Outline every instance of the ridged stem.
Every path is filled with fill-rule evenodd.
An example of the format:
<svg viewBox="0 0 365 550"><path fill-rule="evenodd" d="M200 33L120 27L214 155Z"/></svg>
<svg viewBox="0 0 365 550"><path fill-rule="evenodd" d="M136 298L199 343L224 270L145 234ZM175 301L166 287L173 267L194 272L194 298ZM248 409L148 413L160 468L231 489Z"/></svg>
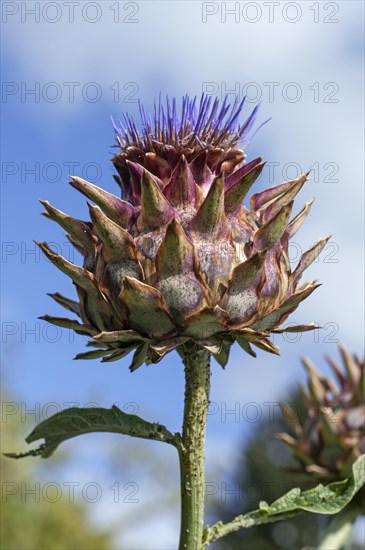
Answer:
<svg viewBox="0 0 365 550"><path fill-rule="evenodd" d="M181 526L179 550L200 550L202 546L202 539L205 501L205 466L204 461L205 439L210 387L210 356L209 352L193 344L186 344L181 349L181 354L185 367L185 396L182 440L179 452L181 479Z"/></svg>

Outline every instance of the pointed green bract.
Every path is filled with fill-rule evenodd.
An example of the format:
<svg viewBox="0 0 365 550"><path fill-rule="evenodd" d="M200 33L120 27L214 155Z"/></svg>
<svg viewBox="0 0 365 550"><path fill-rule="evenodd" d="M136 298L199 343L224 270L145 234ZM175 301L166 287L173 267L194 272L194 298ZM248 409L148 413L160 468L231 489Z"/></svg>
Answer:
<svg viewBox="0 0 365 550"><path fill-rule="evenodd" d="M110 355L111 351L110 349L103 349L99 350L93 350L88 352L82 353L80 353L75 356L75 360L85 360L98 359L102 358L107 355Z"/></svg>
<svg viewBox="0 0 365 550"><path fill-rule="evenodd" d="M47 201L42 201L40 201L46 210L45 215L56 222L71 235L74 239L78 241L85 250L85 251L94 253L95 248L95 237L89 226L84 222L71 217L59 210L55 208Z"/></svg>
<svg viewBox="0 0 365 550"><path fill-rule="evenodd" d="M91 205L89 207L90 215L96 231L108 252L109 259L131 259L135 258L135 248L133 239L127 231L104 215L99 207Z"/></svg>
<svg viewBox="0 0 365 550"><path fill-rule="evenodd" d="M134 330L121 330L119 331L114 331L102 332L94 337L96 341L108 344L120 344L124 345L134 343L139 343L147 340L136 331Z"/></svg>
<svg viewBox="0 0 365 550"><path fill-rule="evenodd" d="M227 191L233 186L240 181L250 172L258 165L262 163L263 159L262 157L259 157L247 163L246 163L225 178L225 187Z"/></svg>
<svg viewBox="0 0 365 550"><path fill-rule="evenodd" d="M196 263L193 244L190 242L180 224L174 219L167 227L165 238L159 249L156 259L157 270L160 278L163 278L167 276L183 274L193 270Z"/></svg>
<svg viewBox="0 0 365 550"><path fill-rule="evenodd" d="M148 355L148 345L146 344L142 344L144 345L140 345L134 353L131 365L129 367L131 372L135 371L136 370L146 362Z"/></svg>
<svg viewBox="0 0 365 550"><path fill-rule="evenodd" d="M292 202L287 205L283 206L275 216L265 225L258 230L255 236L254 241L255 249L259 251L268 250L278 243L284 232L287 227L293 204Z"/></svg>
<svg viewBox="0 0 365 550"><path fill-rule="evenodd" d="M194 247L187 237L181 226L174 219L167 228L165 238L159 249L156 258L156 264L158 275L158 288L164 297L164 301L179 323L184 323L184 315L193 313L202 307L206 302L206 289L198 278L198 267Z"/></svg>
<svg viewBox="0 0 365 550"><path fill-rule="evenodd" d="M172 175L170 183L167 186L165 190L165 195L171 204L175 207L182 209L187 209L192 206L195 206L196 194L196 184L193 175L184 155L182 155Z"/></svg>
<svg viewBox="0 0 365 550"><path fill-rule="evenodd" d="M176 327L162 302L162 297L159 291L130 277L126 277L122 292L122 299L128 309L128 314L130 325L133 329L144 335L151 337L153 335L158 338L173 332Z"/></svg>
<svg viewBox="0 0 365 550"><path fill-rule="evenodd" d="M304 184L308 178L308 173L304 174L297 179L292 181L291 184L284 194L273 200L265 210L263 214L263 218L265 223L271 219L285 206L291 203L295 197L302 188Z"/></svg>
<svg viewBox="0 0 365 550"><path fill-rule="evenodd" d="M134 213L134 209L131 204L118 198L112 194L107 192L100 188L78 177L73 177L71 183L72 186L92 200L102 209L109 218L123 227L127 227Z"/></svg>
<svg viewBox="0 0 365 550"><path fill-rule="evenodd" d="M214 308L205 308L198 314L192 316L187 319L187 326L183 334L186 336L190 336L198 341L201 339L205 339L222 332L226 330L226 324L229 318L228 313L218 306Z"/></svg>
<svg viewBox="0 0 365 550"><path fill-rule="evenodd" d="M95 287L95 279L92 273L89 272L85 269L75 265L64 258L58 254L52 251L46 243L40 243L35 241L47 258L57 267L64 273L70 277L76 284L82 288L87 291L92 291Z"/></svg>
<svg viewBox="0 0 365 550"><path fill-rule="evenodd" d="M97 330L93 326L89 326L80 324L77 320L72 320L67 318L48 316L50 315L45 315L38 318L41 319L56 326L63 328L71 329L80 334L84 334L92 336L97 334Z"/></svg>
<svg viewBox="0 0 365 550"><path fill-rule="evenodd" d="M244 351L253 357L256 357L257 355L255 351L252 348L246 334L242 334L238 333L234 335L236 336L237 342Z"/></svg>
<svg viewBox="0 0 365 550"><path fill-rule="evenodd" d="M126 161L131 177L130 181L132 194L135 200L140 200L141 194L141 183L144 172L148 173L150 177L152 177L157 184L160 189L163 189L163 184L161 180L155 175L153 175L147 170L137 163L130 161Z"/></svg>
<svg viewBox="0 0 365 550"><path fill-rule="evenodd" d="M269 205L272 200L283 195L285 193L291 188L295 180L290 180L281 184L273 186L259 193L252 195L250 201L251 209L257 211L261 209L265 206Z"/></svg>
<svg viewBox="0 0 365 550"><path fill-rule="evenodd" d="M255 253L250 259L237 266L233 272L232 277L227 290L221 301L223 308L229 313L230 323L244 322L254 315L258 311L259 297L259 291L262 284L262 269L265 259L265 253Z"/></svg>
<svg viewBox="0 0 365 550"><path fill-rule="evenodd" d="M286 232L288 236L288 238L292 238L300 228L301 226L304 222L309 213L311 208L314 201L314 199L313 199L309 201L308 201L303 209L288 225Z"/></svg>
<svg viewBox="0 0 365 550"><path fill-rule="evenodd" d="M157 229L167 224L174 216L174 211L157 184L149 172L145 171L142 177L141 211L142 213L139 219L139 226L141 230L145 231Z"/></svg>
<svg viewBox="0 0 365 550"><path fill-rule="evenodd" d="M327 243L331 237L327 237L320 240L302 255L301 259L291 276L291 280L297 282L300 278L303 272L312 264L322 251Z"/></svg>
<svg viewBox="0 0 365 550"><path fill-rule="evenodd" d="M233 342L233 338L231 337L227 337L222 340L222 342L221 349L219 353L214 355L214 358L217 362L222 368L225 368L228 362L229 358L230 349Z"/></svg>
<svg viewBox="0 0 365 550"><path fill-rule="evenodd" d="M57 267L72 279L80 290L81 294L85 299L81 301L83 312L82 319L94 324L100 330L105 330L119 318L116 314L113 322L114 315L114 311L104 295L99 288L97 280L94 275L85 269L77 266L51 250L46 243L40 243L36 242L48 259Z"/></svg>
<svg viewBox="0 0 365 550"><path fill-rule="evenodd" d="M268 339L263 337L264 338L253 338L248 337L249 341L254 345L260 349L267 352L272 353L276 355L280 355L280 351L278 347L272 342Z"/></svg>
<svg viewBox="0 0 365 550"><path fill-rule="evenodd" d="M80 307L79 303L74 300L73 300L66 298L59 293L55 293L49 293L47 294L51 297L59 304L70 311L76 314L80 317Z"/></svg>
<svg viewBox="0 0 365 550"><path fill-rule="evenodd" d="M195 218L193 221L193 227L196 232L212 234L216 233L225 221L224 204L224 179L222 175L218 175L213 181L208 193Z"/></svg>
<svg viewBox="0 0 365 550"><path fill-rule="evenodd" d="M137 257L137 251L132 236L117 224L108 219L99 208L89 205L91 217L97 232L103 242L103 257L106 263L105 269L107 270L111 279L111 285L116 284L119 293L121 289L121 284L125 276L133 277L138 279L142 279L142 269Z"/></svg>
<svg viewBox="0 0 365 550"><path fill-rule="evenodd" d="M233 185L226 191L225 198L225 209L226 213L236 212L241 205L244 199L252 186L256 180L260 175L264 167L264 164L259 164L261 165L256 166L249 172L241 178L238 182Z"/></svg>
<svg viewBox="0 0 365 550"><path fill-rule="evenodd" d="M309 284L306 288L297 291L286 300L274 311L262 317L260 321L255 322L252 326L255 330L261 331L266 330L271 330L280 325L286 318L288 314L296 309L300 303L302 301L310 295L320 284Z"/></svg>

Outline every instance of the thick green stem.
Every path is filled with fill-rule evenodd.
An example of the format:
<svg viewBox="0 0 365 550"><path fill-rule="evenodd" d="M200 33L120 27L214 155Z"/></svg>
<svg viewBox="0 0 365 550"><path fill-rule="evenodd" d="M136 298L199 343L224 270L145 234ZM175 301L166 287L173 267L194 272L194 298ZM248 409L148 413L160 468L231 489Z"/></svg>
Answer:
<svg viewBox="0 0 365 550"><path fill-rule="evenodd" d="M204 464L205 436L209 401L210 379L210 353L194 344L186 344L181 350L181 354L185 367L185 396L182 440L179 452L181 479L181 526L179 550L200 550L202 546L202 541L205 501L205 468Z"/></svg>

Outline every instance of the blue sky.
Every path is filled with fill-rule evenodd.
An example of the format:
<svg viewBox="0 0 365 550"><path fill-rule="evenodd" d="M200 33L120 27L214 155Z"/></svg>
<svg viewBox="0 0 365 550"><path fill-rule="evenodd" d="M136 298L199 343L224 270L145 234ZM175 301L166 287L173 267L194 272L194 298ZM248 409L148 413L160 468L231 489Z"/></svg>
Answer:
<svg viewBox="0 0 365 550"><path fill-rule="evenodd" d="M220 411L240 405L241 421L223 421L220 413L211 415L208 433L208 469L225 468L229 457L234 457L243 438L256 425L244 419L245 406L251 401L267 412L266 403L284 398L286 389L305 379L299 356L307 355L326 372L323 354L336 354L337 340L345 343L350 350L362 354L363 316L363 117L362 37L363 2L355 1L323 3L281 2L277 6L243 2L106 2L74 2L73 14L66 2L49 3L3 2L2 72L3 88L2 111L2 382L11 394L30 409L36 405L96 402L102 405L135 403L141 416L167 424L171 430L180 430L183 389L182 368L177 354L170 354L161 364L142 368L132 375L128 370L128 359L102 366L98 361L71 361L84 347L84 338L45 326L37 317L46 313L63 316L63 311L45 293L58 291L70 297L74 295L71 283L35 250L33 239L50 241L65 256L75 260L61 229L41 216L42 208L37 199L48 199L52 204L76 217L87 218L86 201L66 183L70 171L117 193L110 161L114 138L110 115L117 119L123 111L136 112L136 99L141 99L150 110L159 91L180 97L185 93L248 94L245 115L261 100L259 120L273 119L259 131L248 149L248 159L262 154L269 163L254 190L283 181L313 166L312 178L296 200L297 211L312 197L316 198L310 217L297 236L292 252L293 259L322 236L333 235L321 258L310 267L306 277L320 279L323 284L292 316L293 322L317 322L325 328L320 332L304 334L295 344L277 336L282 352L281 359L260 353L255 361L234 347L226 372L213 364L212 400ZM177 513L174 507L169 524L157 538L141 529L139 541L126 529L127 548L162 548L175 546ZM88 456L85 463L74 457L75 477L93 469L93 458ZM235 10L234 14L224 13L224 7ZM82 447L81 439L77 444L77 453ZM153 483L147 474L145 484Z"/></svg>

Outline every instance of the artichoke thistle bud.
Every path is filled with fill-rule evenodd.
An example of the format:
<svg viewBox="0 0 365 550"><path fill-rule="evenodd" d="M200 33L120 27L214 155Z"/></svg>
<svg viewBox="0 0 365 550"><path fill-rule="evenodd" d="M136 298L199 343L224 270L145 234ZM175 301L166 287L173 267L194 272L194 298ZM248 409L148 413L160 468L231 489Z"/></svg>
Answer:
<svg viewBox="0 0 365 550"><path fill-rule="evenodd" d="M140 105L142 130L138 130L135 121L128 115L124 115L124 125L115 126L117 142L120 150L112 160L118 174L115 178L121 189L120 198L78 177L72 177L71 185L96 205L90 205L91 222L84 222L70 217L45 202L46 216L57 222L66 230L71 241L84 257L84 267L78 267L55 253L44 243L40 245L46 256L74 281L78 295L79 303L56 294L52 295L59 304L80 316L81 321L46 316L47 321L92 336L91 351L80 354L77 358L100 358L104 361L116 360L134 351L131 370L145 363L158 362L169 352L190 340L211 352L223 367L227 363L230 346L236 340L246 352L255 355L252 345L276 354L280 351L269 339L270 333L283 331L280 325L318 285L313 280L298 287L303 271L314 261L328 240L322 239L304 254L297 267L291 271L288 255L288 243L308 214L311 202L291 220L293 201L307 179L307 174L252 195L248 209L242 203L265 166L260 157L245 163L246 154L240 144L255 121L256 108L243 124L237 123L244 103L236 101L233 106L202 96L200 103L185 96L179 114L176 101L156 102L153 120ZM313 329L315 325L300 325L298 331Z"/></svg>
<svg viewBox="0 0 365 550"><path fill-rule="evenodd" d="M294 437L288 434L278 434L278 438L288 445L295 456L301 464L301 470L314 478L326 479L333 478L347 478L351 473L351 466L359 456L365 452L365 363L350 353L341 345L339 349L344 369L340 367L330 356L326 358L337 380L337 385L330 379L320 374L308 359L302 360L308 375L308 385L302 390L305 404L304 418L300 421L295 413L285 404L285 413L289 418L295 433Z"/></svg>

